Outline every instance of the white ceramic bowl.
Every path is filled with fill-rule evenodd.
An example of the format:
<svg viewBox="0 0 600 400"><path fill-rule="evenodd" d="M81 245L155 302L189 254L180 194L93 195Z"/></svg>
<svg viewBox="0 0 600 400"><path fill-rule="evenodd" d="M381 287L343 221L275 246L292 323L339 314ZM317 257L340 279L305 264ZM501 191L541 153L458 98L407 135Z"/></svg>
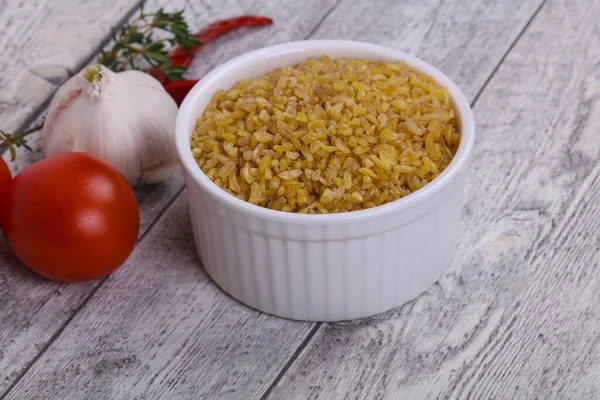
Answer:
<svg viewBox="0 0 600 400"><path fill-rule="evenodd" d="M188 95L180 108L176 130L177 150L186 180L193 231L201 260L206 271L222 289L240 301L256 309L282 317L301 320L322 321L346 320L370 316L401 305L426 291L441 275L453 258L460 228L465 171L474 142L474 122L469 104L457 86L445 75L425 62L405 53L377 45L353 41L317 40L286 43L249 52L218 67L201 79ZM312 215L287 213L255 206L228 194L213 183L196 164L191 152L189 139L197 117L201 115L215 92L220 89L229 89L239 80L259 76L278 67L288 66L322 54L335 58L341 57L402 60L433 77L442 85L448 87L460 121L461 141L454 159L437 178L421 189L399 200L367 210L327 215Z"/></svg>

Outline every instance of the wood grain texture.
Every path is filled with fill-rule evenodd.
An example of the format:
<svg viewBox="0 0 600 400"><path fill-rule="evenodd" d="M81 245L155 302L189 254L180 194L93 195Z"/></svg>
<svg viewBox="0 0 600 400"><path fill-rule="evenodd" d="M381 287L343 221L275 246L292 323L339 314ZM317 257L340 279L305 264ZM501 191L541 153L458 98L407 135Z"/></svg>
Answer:
<svg viewBox="0 0 600 400"><path fill-rule="evenodd" d="M402 315L409 315L418 304L423 318L414 322L413 330L417 330L436 313L439 300L436 294L443 286L437 286L419 301L388 315L352 324L327 325L314 340L315 346L303 350L300 361L286 373L280 371L306 339L312 336L314 325L291 322L257 313L230 299L208 282L196 263L183 200L177 200L168 213L140 244L127 266L113 275L69 322L72 312L60 316L66 325L53 342L42 341L48 348L17 383L7 398L214 398L259 399L274 381L279 383L270 394L270 398L342 398L347 394L367 395L379 392L358 391L344 379L363 381L363 387L373 384L374 380L397 372L386 370L383 362L376 368L370 367L376 359L393 360L400 350L389 352L406 327ZM337 3L303 2L301 7L294 2L255 2L250 6L245 3L238 9L274 16L277 24L242 39L235 34L206 47L189 73L198 77L216 64L252 48L276 42L313 36L367 40L415 52L449 73L473 99L536 8L538 2L516 4L501 2L480 6L478 2L466 7L459 1L411 3L398 7L392 2L343 2L329 15L325 14ZM460 319L446 321L446 326L454 327L453 343L460 347L462 335L478 327L474 315L485 316L487 308L475 308ZM469 35L456 29L448 18L472 22ZM82 305L76 298L65 302L74 309ZM481 36L469 49L467 45L470 36ZM214 9L231 9L223 6L227 1L214 4ZM421 364L433 370L437 367L422 359ZM378 387L386 390L384 377ZM501 18L489 11L504 13ZM254 39L255 35L266 35L263 39ZM475 13L471 19L464 13ZM427 309L426 298L432 299Z"/></svg>
<svg viewBox="0 0 600 400"><path fill-rule="evenodd" d="M64 328L95 291L105 280L99 280L91 283L67 285L50 282L36 276L25 268L10 251L4 241L0 240L0 325L0 397L14 385L28 368ZM256 32L249 32L242 38L234 34L220 40L218 45L230 51L233 57L251 46L252 36L263 30L270 30L270 34L292 39L303 39L318 23L320 15L324 15L336 3L332 0L325 2L314 0L303 3L303 8L291 7L295 14L291 16L288 8L278 9L274 3L234 1L223 2L217 1L194 2L170 1L147 2L146 10L164 5L169 9L179 9L185 6L191 28L195 30L215 20L251 12L264 13L280 21L286 21L272 27L255 29ZM183 178L179 174L160 185L143 187L136 190L141 216L141 235L148 231L156 219L183 188ZM40 133L28 137L35 152L18 151L18 161L9 164L14 174L30 164L42 158ZM60 2L58 10L69 4L74 8L69 11L71 16L86 10L85 8L76 9L77 5L67 2ZM4 9L3 15L21 11L11 4L11 9ZM72 36L73 31L65 30L65 41ZM223 51L221 57L227 57L227 53Z"/></svg>
<svg viewBox="0 0 600 400"><path fill-rule="evenodd" d="M469 179L467 205L457 256L449 271L436 286L415 301L389 313L360 321L323 325L274 390L270 398L305 399L435 399L596 399L600 397L599 294L598 260L600 255L597 200L600 193L600 28L596 17L600 12L600 3L592 1L574 3L563 0L549 0L505 59L474 107L479 132Z"/></svg>

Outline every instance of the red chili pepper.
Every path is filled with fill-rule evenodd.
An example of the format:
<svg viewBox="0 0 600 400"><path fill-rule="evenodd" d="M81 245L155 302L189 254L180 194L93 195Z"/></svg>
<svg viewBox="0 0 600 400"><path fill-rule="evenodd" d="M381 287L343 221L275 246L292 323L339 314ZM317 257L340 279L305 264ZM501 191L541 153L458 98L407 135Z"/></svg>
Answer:
<svg viewBox="0 0 600 400"><path fill-rule="evenodd" d="M270 25L273 21L269 18L259 16L247 15L219 21L213 23L207 26L198 32L195 37L201 44L191 49L191 53L195 54L207 43L234 30L243 27ZM169 60L175 65L187 68L191 63L193 59L193 55L188 54L181 46L177 46L168 55Z"/></svg>
<svg viewBox="0 0 600 400"><path fill-rule="evenodd" d="M269 18L249 15L218 21L207 26L198 32L195 37L201 44L191 49L192 55L188 54L180 45L169 52L168 57L172 64L186 68L190 65L195 54L207 43L215 39L241 27L261 26L270 25L273 21ZM171 82L161 73L157 70L153 70L148 72L160 82L175 101L178 106L182 103L185 97L198 80L186 80Z"/></svg>
<svg viewBox="0 0 600 400"><path fill-rule="evenodd" d="M164 85L165 90L170 94L173 98L179 107L183 101L185 97L192 88L199 80L183 80L181 81L177 81L172 83L168 83Z"/></svg>

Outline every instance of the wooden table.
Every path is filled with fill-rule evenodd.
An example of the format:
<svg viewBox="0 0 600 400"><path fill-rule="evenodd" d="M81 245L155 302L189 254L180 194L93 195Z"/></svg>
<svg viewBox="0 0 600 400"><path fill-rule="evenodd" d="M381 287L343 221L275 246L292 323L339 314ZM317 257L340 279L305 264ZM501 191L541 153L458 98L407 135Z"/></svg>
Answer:
<svg viewBox="0 0 600 400"><path fill-rule="evenodd" d="M189 70L189 77L199 77L223 61L249 50L271 44L309 38L355 39L383 44L415 54L446 72L461 88L473 105L477 128L476 146L469 175L462 233L454 263L435 286L411 303L374 318L342 323L299 323L262 314L231 299L214 285L200 267L192 239L182 178L179 174L162 185L137 189L143 223L137 248L126 264L108 278L81 284L61 284L43 280L22 266L0 238L0 398L5 399L478 399L600 399L600 206L600 61L600 2L593 0L431 0L304 0L300 1L238 0L154 0L145 7L186 8L186 17L195 29L215 20L248 12L274 17L274 26L230 35L207 46ZM0 4L0 126L8 130L26 127L44 114L48 99L64 75L62 66L77 71L94 59L111 26L121 24L137 12L139 0L11 0ZM15 172L41 157L39 136L33 135L34 153L21 153L11 166Z"/></svg>

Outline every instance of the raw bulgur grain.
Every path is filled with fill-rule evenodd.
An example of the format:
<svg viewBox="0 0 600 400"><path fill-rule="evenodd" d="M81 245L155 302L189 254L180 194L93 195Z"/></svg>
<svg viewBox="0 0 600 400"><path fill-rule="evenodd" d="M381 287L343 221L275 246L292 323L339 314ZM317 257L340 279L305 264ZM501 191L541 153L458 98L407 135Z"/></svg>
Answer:
<svg viewBox="0 0 600 400"><path fill-rule="evenodd" d="M460 140L455 114L448 92L430 77L401 62L349 59L332 60L325 55L319 59L310 59L295 66L278 69L256 78L240 81L230 90L217 92L196 124L191 141L192 152L199 166L214 183L234 196L256 205L288 212L311 213L334 213L370 208L393 201L419 189L432 180L450 163Z"/></svg>

